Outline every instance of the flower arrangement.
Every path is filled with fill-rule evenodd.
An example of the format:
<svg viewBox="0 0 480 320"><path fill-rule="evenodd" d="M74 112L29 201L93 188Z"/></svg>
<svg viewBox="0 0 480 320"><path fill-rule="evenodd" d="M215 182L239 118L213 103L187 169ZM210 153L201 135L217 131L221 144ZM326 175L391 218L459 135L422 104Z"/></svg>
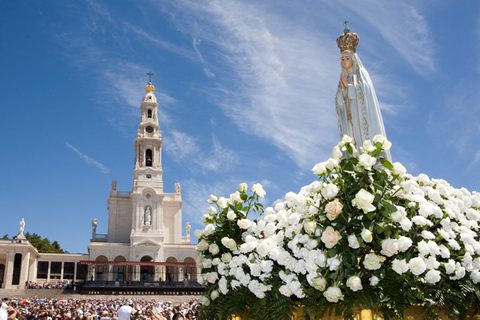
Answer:
<svg viewBox="0 0 480 320"><path fill-rule="evenodd" d="M412 177L400 163L391 163L382 157L382 152L390 148L391 143L382 136L364 142L359 153L349 137L345 136L333 150L331 159L314 166L313 171L319 179L302 188L298 194L291 192L264 210L259 200L266 194L261 185L255 183L249 192L246 184L242 183L239 189L228 198L211 196L209 213L204 215L205 228L194 232L199 241L197 247L202 274L199 280L205 284L206 292L202 297L199 319L227 319L246 310L250 319L290 319L295 308L301 304L308 319L312 317L318 319L328 310L346 318L352 317L355 309L374 309L382 313L385 319L396 317L403 319L405 307L421 303L425 318L437 318L439 309L445 312L452 318L465 318L468 309L473 307L477 313L480 302L480 244L479 239L480 193L452 188L445 180L429 179L425 174ZM252 211L261 215L255 221L247 218Z"/></svg>

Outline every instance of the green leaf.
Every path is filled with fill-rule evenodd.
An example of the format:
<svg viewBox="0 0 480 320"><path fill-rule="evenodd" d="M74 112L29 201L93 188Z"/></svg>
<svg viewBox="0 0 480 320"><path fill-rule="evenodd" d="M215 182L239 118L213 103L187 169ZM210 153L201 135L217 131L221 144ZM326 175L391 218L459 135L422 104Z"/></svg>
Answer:
<svg viewBox="0 0 480 320"><path fill-rule="evenodd" d="M392 166L391 162L384 158L380 158L380 161L384 167L388 169L393 170L393 164Z"/></svg>

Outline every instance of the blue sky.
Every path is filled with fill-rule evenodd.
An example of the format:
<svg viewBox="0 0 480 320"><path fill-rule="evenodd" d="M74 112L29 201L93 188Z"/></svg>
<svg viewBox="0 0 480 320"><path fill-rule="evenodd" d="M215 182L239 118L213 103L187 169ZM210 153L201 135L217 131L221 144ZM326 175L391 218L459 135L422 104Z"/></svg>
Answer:
<svg viewBox="0 0 480 320"><path fill-rule="evenodd" d="M340 72L340 54L334 39L343 31L343 20L350 20L350 29L361 37L357 52L371 76L379 99L388 138L393 143L392 158L404 165L409 173L444 179L455 187L478 191L480 164L480 125L479 2L429 1L251 1L243 0L45 1L0 1L0 134L2 138L0 200L1 217L0 234L17 235L19 220L25 218L26 230L57 241L69 252L86 252L91 234L91 219L98 219L97 233L107 233L107 201L111 180L118 180L117 190L131 191L134 154L133 145L140 119L139 108L150 70L154 73L152 81L159 104L159 120L163 138L164 192L174 192L174 183L181 182L183 199L183 222L192 222L192 231L201 227L201 217L208 208L208 195L229 196L241 182L262 183L267 193L265 205L315 180L311 168L318 162L327 160L338 139L334 98Z"/></svg>

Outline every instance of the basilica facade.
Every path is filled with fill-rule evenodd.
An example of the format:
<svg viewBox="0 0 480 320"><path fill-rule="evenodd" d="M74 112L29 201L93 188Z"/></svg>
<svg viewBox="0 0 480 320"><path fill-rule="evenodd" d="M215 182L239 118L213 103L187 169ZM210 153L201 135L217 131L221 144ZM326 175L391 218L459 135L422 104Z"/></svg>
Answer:
<svg viewBox="0 0 480 320"><path fill-rule="evenodd" d="M134 144L135 160L132 191L120 191L116 189L117 182L112 180L108 206L108 234L100 234L96 233L97 219L92 220L92 236L88 249L88 254L52 254L40 253L23 237L23 229L21 223L19 235L10 240L0 240L0 280L1 288L23 288L28 281L40 283L70 280L98 281L120 283L147 282L151 283L195 281L199 270L196 266L197 253L190 239L190 222L185 225L186 235L182 236L182 197L180 184L176 183L174 187L175 193L164 193L161 154L163 141L158 120L158 105L153 86L150 81L145 89L146 93L140 105L141 118Z"/></svg>

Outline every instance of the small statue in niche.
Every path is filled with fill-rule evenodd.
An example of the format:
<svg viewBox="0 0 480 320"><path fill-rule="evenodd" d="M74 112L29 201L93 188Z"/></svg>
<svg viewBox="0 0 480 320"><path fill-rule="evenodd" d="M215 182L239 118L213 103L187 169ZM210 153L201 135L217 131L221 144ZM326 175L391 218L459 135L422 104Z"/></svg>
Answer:
<svg viewBox="0 0 480 320"><path fill-rule="evenodd" d="M146 225L151 225L151 213L150 208L148 205L145 210L144 218L145 224Z"/></svg>

